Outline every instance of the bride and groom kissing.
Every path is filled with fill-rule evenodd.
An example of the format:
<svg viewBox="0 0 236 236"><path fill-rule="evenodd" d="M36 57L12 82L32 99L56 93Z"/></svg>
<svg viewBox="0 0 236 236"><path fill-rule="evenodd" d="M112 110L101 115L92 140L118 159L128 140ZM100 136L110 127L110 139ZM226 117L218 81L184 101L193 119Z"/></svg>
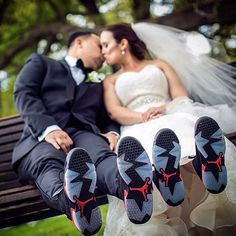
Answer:
<svg viewBox="0 0 236 236"><path fill-rule="evenodd" d="M220 193L226 188L227 174L225 163L225 149L233 149L232 145L226 142L222 130L213 118L218 118L214 109L214 113L210 107L198 106L192 112L208 115L202 117L186 112L175 111L180 107L191 106L192 100L187 97L188 93L175 71L165 60L145 60L146 46L131 26L124 24L109 26L98 36L90 32L75 32L69 37L67 55L64 60L57 61L42 55L34 54L28 58L16 81L14 95L17 108L25 122L25 129L13 152L13 166L17 172L22 183L36 185L48 205L66 214L83 234L88 235L95 234L102 225L101 214L94 195L96 185L104 193L122 200L127 216L134 225L148 223L155 204L159 204L158 199L153 199L153 181L167 205L174 206L181 204L184 200L184 182L180 172L180 166L192 165L192 170L202 179L202 184L210 193ZM100 84L85 83L88 71L100 68L104 60L110 65L120 65L120 70L109 76ZM230 109L226 106L219 106L219 113L224 109ZM225 196L226 200L231 203L232 200ZM118 225L125 232L125 226ZM188 158L194 155L194 160ZM222 120L216 121L223 124Z"/></svg>

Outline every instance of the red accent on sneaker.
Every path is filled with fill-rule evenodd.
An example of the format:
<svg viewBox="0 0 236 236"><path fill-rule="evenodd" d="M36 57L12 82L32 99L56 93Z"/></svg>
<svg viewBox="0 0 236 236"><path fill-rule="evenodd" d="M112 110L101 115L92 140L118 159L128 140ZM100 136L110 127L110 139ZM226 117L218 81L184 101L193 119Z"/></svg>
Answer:
<svg viewBox="0 0 236 236"><path fill-rule="evenodd" d="M169 178L172 176L177 175L177 172L175 172L171 174L167 174L165 173L163 168L160 168L160 172L162 173L165 183L165 187L166 187L170 186L168 185L169 181Z"/></svg>
<svg viewBox="0 0 236 236"><path fill-rule="evenodd" d="M128 195L128 191L124 190L124 206L126 210L126 200Z"/></svg>
<svg viewBox="0 0 236 236"><path fill-rule="evenodd" d="M218 168L221 173L222 169L221 170L222 163L223 153L220 152L217 159L214 161L208 161L206 162L211 163L217 165Z"/></svg>
<svg viewBox="0 0 236 236"><path fill-rule="evenodd" d="M148 186L148 181L149 183L150 179L151 178L147 177L145 182L143 186L138 188L131 188L130 186L130 190L135 191L140 191L142 194L146 202L147 200Z"/></svg>
<svg viewBox="0 0 236 236"><path fill-rule="evenodd" d="M202 171L205 171L206 167L206 166L202 164L201 167Z"/></svg>
<svg viewBox="0 0 236 236"><path fill-rule="evenodd" d="M72 197L74 198L74 201L75 199L78 207L79 212L80 210L80 217L83 217L84 216L83 212L84 214L84 208L90 201L95 200L95 197L93 196L87 200L83 202L78 199L77 196Z"/></svg>

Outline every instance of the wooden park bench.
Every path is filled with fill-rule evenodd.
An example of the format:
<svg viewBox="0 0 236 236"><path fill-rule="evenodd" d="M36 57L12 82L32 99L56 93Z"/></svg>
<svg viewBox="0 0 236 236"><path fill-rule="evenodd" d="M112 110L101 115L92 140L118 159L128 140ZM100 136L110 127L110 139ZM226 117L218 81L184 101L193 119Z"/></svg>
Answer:
<svg viewBox="0 0 236 236"><path fill-rule="evenodd" d="M21 135L23 127L23 122L21 118L17 115L8 118L0 119L0 228L3 228L17 225L28 222L42 219L47 218L61 214L60 212L54 209L49 208L44 202L41 196L39 191L33 186L28 185L23 187L19 182L16 174L13 170L11 164L11 157L14 145L17 141ZM97 190L96 194L99 205L107 203L107 196L103 194ZM236 146L236 132L226 135L227 139L228 137Z"/></svg>
<svg viewBox="0 0 236 236"><path fill-rule="evenodd" d="M17 141L20 137L22 132L24 123L22 119L17 115L6 118L0 119L0 228L4 228L6 227L13 226L32 221L48 218L54 216L60 215L62 213L54 209L49 208L43 200L41 196L39 191L35 187L30 185L24 186L20 184L18 180L17 175L13 170L11 164L11 157L14 146ZM105 195L96 188L96 197L99 205L104 204L108 202L106 194Z"/></svg>

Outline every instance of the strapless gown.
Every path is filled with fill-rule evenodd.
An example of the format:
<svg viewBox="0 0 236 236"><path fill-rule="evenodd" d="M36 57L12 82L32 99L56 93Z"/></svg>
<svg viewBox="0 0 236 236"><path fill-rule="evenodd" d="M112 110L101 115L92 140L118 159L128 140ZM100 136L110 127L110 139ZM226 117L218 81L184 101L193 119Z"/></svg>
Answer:
<svg viewBox="0 0 236 236"><path fill-rule="evenodd" d="M235 111L226 105L210 106L194 102L190 99L186 97L178 98L172 101L169 96L167 79L161 70L153 65L148 65L138 72L126 72L122 74L116 79L115 90L120 101L123 106L133 110L142 112L151 107L156 107L164 104L170 101L165 114L159 118L144 123L121 127L121 138L125 136L132 136L138 139L146 150L152 162L152 147L154 138L159 129L166 128L170 128L175 132L180 142L181 150L180 170L185 184L185 199L183 203L176 207L171 207L166 204L162 198L158 190L154 187L154 199L153 214L151 218L147 223L140 225L132 224L128 219L124 210L123 202L115 197L109 196L109 204L104 235L107 236L113 235L114 236L140 235L157 236L188 235L188 229L195 226L200 226L213 231L218 227L232 225L236 223L236 148L230 141L226 139L226 152L225 156L228 176L228 183L225 191L219 194L211 194L207 192L199 178L191 167L192 158L195 154L194 131L194 126L197 119L201 116L210 116L216 120L225 133L236 131Z"/></svg>

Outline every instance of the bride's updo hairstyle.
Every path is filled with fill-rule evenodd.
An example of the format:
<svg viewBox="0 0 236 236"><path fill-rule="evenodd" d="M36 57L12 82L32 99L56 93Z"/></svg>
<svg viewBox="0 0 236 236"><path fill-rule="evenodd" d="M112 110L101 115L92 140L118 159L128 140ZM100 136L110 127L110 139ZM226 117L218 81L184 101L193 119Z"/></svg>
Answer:
<svg viewBox="0 0 236 236"><path fill-rule="evenodd" d="M120 43L122 39L124 39L128 40L129 45L131 53L137 58L137 59L142 60L145 58L146 50L146 46L144 42L140 40L129 24L123 23L119 23L121 24L116 24L108 26L103 30L108 31L112 33L117 43Z"/></svg>

